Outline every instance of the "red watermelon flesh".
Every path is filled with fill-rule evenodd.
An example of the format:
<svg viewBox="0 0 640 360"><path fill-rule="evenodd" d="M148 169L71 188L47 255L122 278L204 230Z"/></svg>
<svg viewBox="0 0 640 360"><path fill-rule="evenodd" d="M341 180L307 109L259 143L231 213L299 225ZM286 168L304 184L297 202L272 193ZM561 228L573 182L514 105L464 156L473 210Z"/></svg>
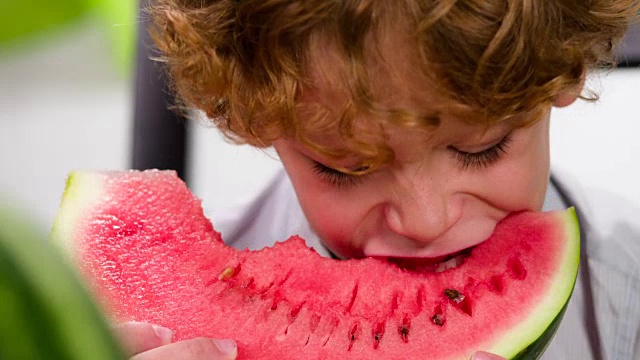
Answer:
<svg viewBox="0 0 640 360"><path fill-rule="evenodd" d="M196 337L233 338L238 342L239 359L368 359L467 359L476 350L492 351L507 357L542 352L553 333L571 293L577 272L579 252L577 224L573 210L545 213L522 213L509 216L499 224L491 238L472 249L461 265L442 272L419 272L406 270L381 259L335 260L321 257L296 236L261 251L236 250L225 245L203 212L200 202L172 172L153 171L133 172L76 172L70 176L60 211L51 236L64 246L88 284L114 321L146 321L173 329L176 341Z"/></svg>

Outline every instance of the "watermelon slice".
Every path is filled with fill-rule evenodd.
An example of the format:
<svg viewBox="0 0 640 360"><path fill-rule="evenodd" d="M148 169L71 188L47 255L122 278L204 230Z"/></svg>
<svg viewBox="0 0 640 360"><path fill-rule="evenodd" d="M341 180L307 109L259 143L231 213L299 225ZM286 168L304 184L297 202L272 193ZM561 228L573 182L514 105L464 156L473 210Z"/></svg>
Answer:
<svg viewBox="0 0 640 360"><path fill-rule="evenodd" d="M236 250L225 245L203 212L200 202L171 171L101 173L77 172L70 176L52 236L66 251L95 295L114 321L148 321L174 330L176 340L198 337L231 338L237 340L240 359L412 359L468 359L475 350L485 350L510 358L537 358L544 350L557 328L575 283L579 260L579 231L574 210L544 213L520 213L509 216L499 224L491 238L454 259L458 265L451 268L409 270L380 259L336 260L321 257L296 236L261 251Z"/></svg>

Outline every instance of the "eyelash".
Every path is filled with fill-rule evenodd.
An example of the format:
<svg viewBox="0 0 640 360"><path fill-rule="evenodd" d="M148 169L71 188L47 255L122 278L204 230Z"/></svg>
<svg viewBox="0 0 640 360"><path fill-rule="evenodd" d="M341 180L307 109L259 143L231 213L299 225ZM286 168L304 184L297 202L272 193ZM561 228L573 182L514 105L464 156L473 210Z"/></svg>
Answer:
<svg viewBox="0 0 640 360"><path fill-rule="evenodd" d="M459 161L463 169L467 169L471 167L476 168L486 168L498 162L506 152L511 141L511 134L508 134L496 144L489 148L476 153L472 153L461 151L451 146L448 147ZM366 175L357 176L344 173L314 161L313 168L314 172L325 181L338 188L343 188L356 185L363 181Z"/></svg>
<svg viewBox="0 0 640 360"><path fill-rule="evenodd" d="M498 162L504 154L506 154L508 147L511 141L511 134L507 134L500 142L489 148L475 153L464 152L450 146L449 149L452 150L455 156L460 162L463 169L474 168L486 168Z"/></svg>
<svg viewBox="0 0 640 360"><path fill-rule="evenodd" d="M325 181L336 187L341 188L353 186L359 184L367 175L353 175L347 174L326 166L318 162L314 162L313 167L314 172L319 176Z"/></svg>

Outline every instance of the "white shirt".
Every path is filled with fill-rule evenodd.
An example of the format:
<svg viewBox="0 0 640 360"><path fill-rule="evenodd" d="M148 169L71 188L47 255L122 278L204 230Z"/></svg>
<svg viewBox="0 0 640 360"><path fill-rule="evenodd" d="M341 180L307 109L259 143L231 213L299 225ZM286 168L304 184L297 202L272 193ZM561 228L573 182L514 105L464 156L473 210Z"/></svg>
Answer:
<svg viewBox="0 0 640 360"><path fill-rule="evenodd" d="M580 220L583 251L580 270L573 294L557 333L542 357L543 360L577 359L582 360L640 360L640 229L636 226L640 220L640 211L609 194L601 192L578 196L573 183L569 186L569 179L555 175L550 183L544 205L545 211L576 206ZM311 229L301 209L292 186L284 171L279 171L270 182L257 191L257 196L231 208L219 209L209 215L216 229L228 244L240 249L259 249L287 239L293 235L298 235L305 239L308 245L324 256L331 256Z"/></svg>

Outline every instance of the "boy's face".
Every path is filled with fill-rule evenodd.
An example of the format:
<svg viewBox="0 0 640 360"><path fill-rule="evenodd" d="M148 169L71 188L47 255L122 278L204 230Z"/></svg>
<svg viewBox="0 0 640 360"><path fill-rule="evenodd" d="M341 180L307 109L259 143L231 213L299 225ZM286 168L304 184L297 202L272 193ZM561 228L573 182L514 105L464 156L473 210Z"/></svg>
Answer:
<svg viewBox="0 0 640 360"><path fill-rule="evenodd" d="M524 210L540 211L543 203L549 175L549 113L532 127L514 129L507 126L499 126L486 131L480 127L475 128L452 119L444 120L429 138L406 131L391 132L390 144L395 154L394 162L364 176L340 175L329 169L334 166L295 141L284 139L277 140L274 145L292 182L303 210L311 226L329 249L341 258L380 256L397 258L416 257L436 258L473 246L487 239L492 233L496 224L510 212ZM358 165L345 163L338 166L345 168ZM469 158L462 152L480 154ZM465 160L471 163L464 167Z"/></svg>
<svg viewBox="0 0 640 360"><path fill-rule="evenodd" d="M491 235L497 223L511 212L524 210L539 211L544 201L549 175L549 107L534 125L527 127L516 127L507 123L490 127L469 125L454 116L439 112L440 124L427 132L399 128L385 129L389 145L395 156L393 161L364 176L354 176L338 172L335 168L353 169L358 167L357 157L338 163L330 162L294 140L282 138L273 143L291 180L302 208L311 226L327 247L340 258L355 258L374 256L394 258L399 261L403 258L432 258L431 262L484 241ZM438 105L438 93L411 70L410 55L399 50L386 52L386 64L398 64L392 67L384 65L373 69L378 76L373 88L374 96L386 106L410 109L416 113L430 114ZM328 109L341 109L346 96L330 75L335 72L333 54L324 47L323 52L312 54L315 62L309 67L315 90L302 94L302 101ZM340 139L336 129L336 134L328 133L313 139L327 147L340 147ZM356 123L365 126L380 126L376 119L359 118ZM561 100L564 105L573 102L574 97Z"/></svg>

